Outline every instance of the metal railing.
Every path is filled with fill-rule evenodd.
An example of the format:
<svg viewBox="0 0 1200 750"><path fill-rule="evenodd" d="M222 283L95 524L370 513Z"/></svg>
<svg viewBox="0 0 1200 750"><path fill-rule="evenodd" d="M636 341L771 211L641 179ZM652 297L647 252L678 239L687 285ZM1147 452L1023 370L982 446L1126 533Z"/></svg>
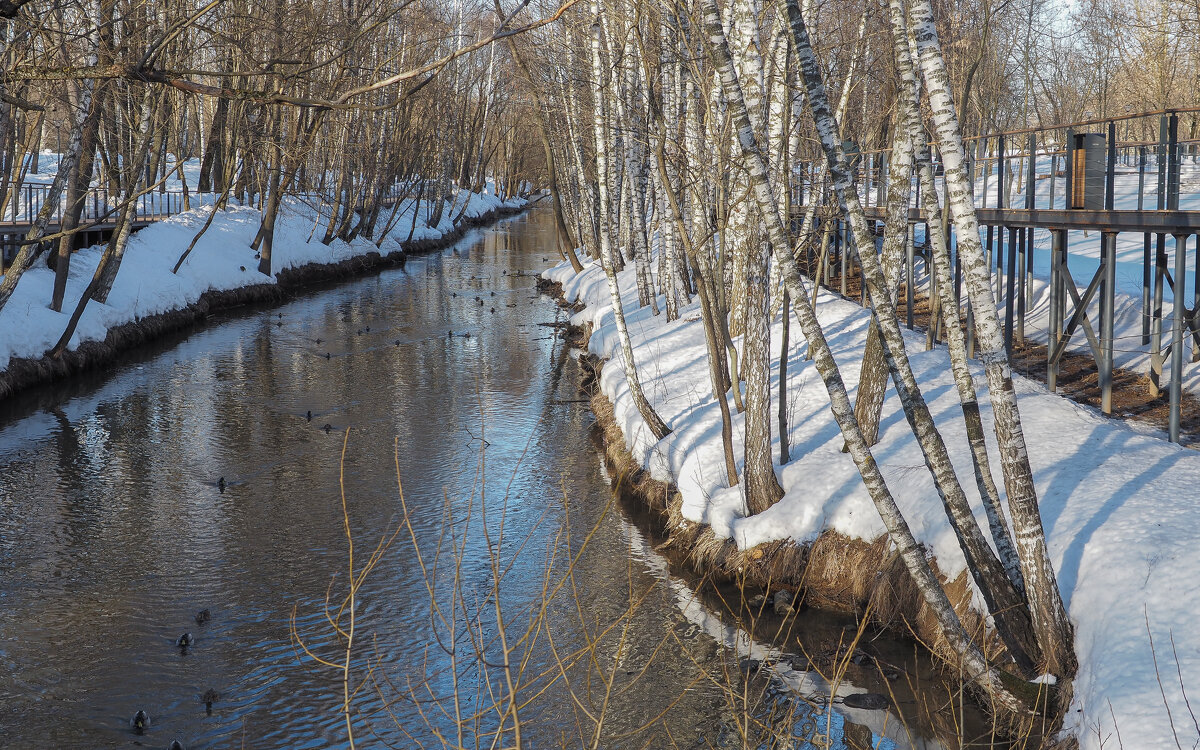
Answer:
<svg viewBox="0 0 1200 750"><path fill-rule="evenodd" d="M25 183L17 190L10 191L9 202L0 218L0 225L26 226L32 224L45 206L50 194L50 185L41 183ZM183 190L150 191L138 197L135 203L133 221L139 223L160 220L183 211L186 202ZM105 187L92 187L84 195L80 222L86 224L114 219L120 207L123 194L114 192ZM49 221L50 225L60 225L67 205L65 191L53 208Z"/></svg>

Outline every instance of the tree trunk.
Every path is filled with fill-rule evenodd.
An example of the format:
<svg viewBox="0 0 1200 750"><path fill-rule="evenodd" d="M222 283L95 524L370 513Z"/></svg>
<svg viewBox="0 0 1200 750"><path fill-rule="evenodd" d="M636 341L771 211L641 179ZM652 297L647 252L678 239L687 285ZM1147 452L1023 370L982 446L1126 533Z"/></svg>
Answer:
<svg viewBox="0 0 1200 750"><path fill-rule="evenodd" d="M596 157L597 193L601 219L599 256L607 278L615 323L622 351L625 372L631 396L640 414L656 438L661 439L671 432L650 404L643 393L624 316L620 290L616 276L608 222L609 187L603 177L608 174L607 163L607 146L605 128L604 90L606 83L605 71L601 57L601 25L599 0L591 0L591 8L594 19L591 30L591 61L594 99L593 124Z"/></svg>
<svg viewBox="0 0 1200 750"><path fill-rule="evenodd" d="M881 255L887 291L894 301L900 279L901 259L908 240L908 207L911 191L912 156L910 140L906 128L894 128L889 168L884 242ZM879 425L888 379L888 370L884 355L879 326L873 314L864 351L855 408L855 412L869 445L877 443ZM900 90L898 107L904 109L907 92ZM860 249L860 252L874 252L874 242L870 249Z"/></svg>
<svg viewBox="0 0 1200 750"><path fill-rule="evenodd" d="M928 0L910 0L909 26L915 37L948 187L951 217L954 222L967 291L974 314L977 338L987 379L1005 484L1033 627L1048 671L1061 676L1073 675L1077 664L1073 649L1073 629L1065 609L1048 553L1009 363L992 294L990 274L982 248L969 177L965 171L965 153L945 65Z"/></svg>
<svg viewBox="0 0 1200 750"><path fill-rule="evenodd" d="M969 366L964 331L954 295L947 235L935 230L931 235L932 255L947 333L948 349L972 455L977 487L989 521L989 528L1001 562L1018 592L1024 594L1024 583L1017 555L992 474L977 396ZM930 226L941 227L946 218L938 201L930 151L916 103L919 96L919 83L914 65L915 45L907 29L902 0L889 0L897 68L902 85L910 94L900 96L901 118L898 126L907 128L914 151L913 158L919 177L922 198Z"/></svg>
<svg viewBox="0 0 1200 750"><path fill-rule="evenodd" d="M901 327L878 259L872 251L859 254L865 284L882 336L885 357L900 400L967 562L967 566L995 621L997 631L1021 671L1030 674L1037 651L1024 601L983 536L956 475L943 439L934 422L917 383L906 354ZM836 123L826 95L818 62L811 48L805 24L798 11L792 13L796 0L788 0L794 42L807 92L810 111L825 153L832 181L856 245L865 249L873 242L843 153Z"/></svg>
<svg viewBox="0 0 1200 750"><path fill-rule="evenodd" d="M47 227L60 200L67 182L72 176L82 150L85 124L90 112L92 91L91 87L85 87L75 112L75 121L65 153L61 155L57 173L49 189L45 200L20 250L0 282L0 311L12 295L23 273L28 270L41 252L42 244L38 240L45 235Z"/></svg>
<svg viewBox="0 0 1200 750"><path fill-rule="evenodd" d="M89 112L84 123L84 129L79 159L74 164L66 189L66 198L59 225L60 238L47 261L55 271L55 277L50 308L56 312L61 312L69 272L72 253L76 246L76 231L86 205L88 188L90 184L95 161L96 141L99 119L99 112L95 95L95 79L85 79L80 82L80 101L86 99L89 103Z"/></svg>
<svg viewBox="0 0 1200 750"><path fill-rule="evenodd" d="M998 703L1013 711L1024 711L1020 701L1008 691L964 629L897 505L860 431L842 378L787 248L786 233L767 175L767 166L749 119L724 34L715 0L701 0L710 50L721 77L722 86L739 139L739 144L750 170L755 197L765 218L781 275L795 304L795 310L814 356L814 362L831 398L833 413L850 448L850 454L897 550L930 608L937 618L949 643L962 657L968 678ZM795 29L798 12L794 0L788 0L788 10Z"/></svg>

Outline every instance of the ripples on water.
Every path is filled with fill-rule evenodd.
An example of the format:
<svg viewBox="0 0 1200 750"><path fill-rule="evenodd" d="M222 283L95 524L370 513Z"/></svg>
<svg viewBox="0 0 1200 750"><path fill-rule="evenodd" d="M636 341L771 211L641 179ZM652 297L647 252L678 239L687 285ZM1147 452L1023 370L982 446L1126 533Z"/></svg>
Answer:
<svg viewBox="0 0 1200 750"><path fill-rule="evenodd" d="M535 290L533 274L545 265L553 226L538 212L468 237L451 251L412 259L405 269L308 293L283 306L245 311L129 358L118 371L13 398L0 417L0 745L13 748L163 746L176 736L189 747L322 748L346 746L339 675L302 657L289 635L291 617L311 650L336 661L341 647L323 613L327 591L344 593L346 548L339 497L339 458L348 428L344 489L359 560L400 521L396 456L416 538L428 560L439 542L461 544L462 589L489 637L496 636L488 598L494 579L489 548L503 561L503 599L512 634L524 630L530 602L538 602L550 551L557 575L610 500L590 432L591 416L575 391L577 365L549 326L565 314ZM621 737L675 704L649 746L726 746L733 720L724 688L703 676L727 658L718 647L747 650L751 642L717 621L618 511L604 518L575 570L574 597L553 600L524 677L530 694L556 672L545 630L564 654L588 640L585 634L618 622L629 627L606 636L594 653L605 669L617 664L603 747L643 746L645 739ZM404 531L358 594L357 675L374 665L377 685L356 697L356 730L364 745L409 747L432 736L404 689L428 675L428 696L450 692L447 657L430 637L435 625L419 562ZM531 747L547 747L574 735L581 716L560 686L522 711ZM584 660L566 668L581 696L599 697ZM133 738L127 720L141 707L154 721L147 737ZM446 731L450 724L427 702L426 720ZM443 600L452 587L443 556L438 591ZM210 687L221 694L210 717L201 698ZM197 642L183 654L174 641L189 630ZM629 599L650 591L641 607L629 613ZM211 621L198 626L193 615L210 609ZM472 690L479 670L461 669ZM494 547L478 533L486 522ZM483 648L499 661L494 642Z"/></svg>

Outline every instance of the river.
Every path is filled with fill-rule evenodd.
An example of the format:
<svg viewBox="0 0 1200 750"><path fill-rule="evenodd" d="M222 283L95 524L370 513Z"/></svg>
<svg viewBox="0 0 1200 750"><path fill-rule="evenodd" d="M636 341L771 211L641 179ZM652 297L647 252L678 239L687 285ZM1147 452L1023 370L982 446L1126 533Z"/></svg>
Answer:
<svg viewBox="0 0 1200 750"><path fill-rule="evenodd" d="M438 747L437 736L486 746L502 715L507 745L516 712L526 747L585 746L599 730L601 747L742 747L737 726L744 716L781 725L783 735L805 728L842 736L844 715L897 738L908 737L893 714L846 709L827 714L813 673L777 668L774 680L739 658L782 658L767 641L820 655L854 634L853 620L815 612L787 622L765 617L751 637L719 602L723 589L698 584L655 551L651 530L611 497L574 356L560 337L565 312L536 290L534 275L550 261L552 225L541 210L471 233L450 250L410 259L405 268L308 291L283 305L237 310L125 357L114 370L26 392L0 406L0 743L15 748L165 747L175 737L189 748L349 748L341 670L347 649L330 622L347 590L350 528L357 576L381 539L392 541L356 590L351 658L352 724L358 747ZM909 644L872 637L869 649L888 670L852 664L839 693L894 690L914 732L913 747L942 747L919 705L954 698ZM150 731L137 737L128 723L138 709L150 714ZM523 702L510 712L505 679L511 677ZM794 701L782 686L788 679L814 702ZM931 686L923 699L906 691L908 682ZM740 696L766 693L745 713ZM195 639L186 650L176 644L185 631ZM324 666L303 652L297 639L326 662ZM338 621L348 634L350 607ZM217 693L209 714L203 697Z"/></svg>

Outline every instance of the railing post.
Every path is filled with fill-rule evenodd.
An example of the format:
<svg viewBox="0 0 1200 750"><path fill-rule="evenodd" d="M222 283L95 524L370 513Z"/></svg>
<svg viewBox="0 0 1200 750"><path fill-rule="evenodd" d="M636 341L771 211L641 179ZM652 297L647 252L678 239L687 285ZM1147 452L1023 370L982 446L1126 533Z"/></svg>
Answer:
<svg viewBox="0 0 1200 750"><path fill-rule="evenodd" d="M886 186L890 169L890 153L881 153L880 157L881 161L879 169L879 174L876 187L877 191L876 202L877 207L886 205Z"/></svg>
<svg viewBox="0 0 1200 750"><path fill-rule="evenodd" d="M1167 182L1167 210L1175 211L1179 210L1180 168L1180 159L1178 139L1178 115L1173 113L1168 117L1167 148L1168 173Z"/></svg>
<svg viewBox="0 0 1200 750"><path fill-rule="evenodd" d="M1167 151L1168 131L1168 115L1160 115L1159 138L1156 157L1157 165L1157 209L1163 211L1166 207L1168 159Z"/></svg>
<svg viewBox="0 0 1200 750"><path fill-rule="evenodd" d="M1008 227L1007 267L1004 290L1005 300L1005 319L1004 334L1006 351L1011 358L1013 344L1015 305L1016 300L1015 289L1015 282L1018 271L1016 264L1017 258L1017 245L1018 227ZM1003 236L1004 230L999 233Z"/></svg>
<svg viewBox="0 0 1200 750"><path fill-rule="evenodd" d="M1028 136L1027 145L1028 156L1026 186L1026 192L1025 209L1030 210L1035 209L1036 191L1036 151L1037 141L1035 133L1031 132Z"/></svg>
<svg viewBox="0 0 1200 750"><path fill-rule="evenodd" d="M1074 204L1074 182L1073 178L1074 168L1074 129L1069 127L1066 131L1064 150L1064 209L1070 210Z"/></svg>
<svg viewBox="0 0 1200 750"><path fill-rule="evenodd" d="M1163 306L1165 279L1168 271L1164 235L1159 234L1156 245L1153 300L1151 309L1150 378L1150 394L1154 397L1161 395L1161 379L1163 367L1162 340Z"/></svg>
<svg viewBox="0 0 1200 750"><path fill-rule="evenodd" d="M979 143L977 140L972 147L967 147L968 165L968 169L970 176L969 185L972 197L974 200L976 173L976 165Z"/></svg>
<svg viewBox="0 0 1200 750"><path fill-rule="evenodd" d="M996 209L1003 209L1008 207L1005 198L1005 137L1001 135L997 137L997 181L996 204Z"/></svg>
<svg viewBox="0 0 1200 750"><path fill-rule="evenodd" d="M1195 255L1195 262L1193 280L1193 303L1192 312L1188 322L1189 331L1193 334L1198 332L1197 325L1200 321L1197 314L1200 309L1200 237L1198 237L1197 251ZM1200 345L1197 341L1197 336L1192 334L1192 357L1191 362L1196 362L1200 357Z"/></svg>
<svg viewBox="0 0 1200 750"><path fill-rule="evenodd" d="M1110 211L1114 209L1115 201L1115 183L1116 151L1116 122L1111 120L1108 124L1107 135L1108 143L1106 165L1105 208Z"/></svg>
<svg viewBox="0 0 1200 750"><path fill-rule="evenodd" d="M867 154L867 164L865 172L865 184L863 200L864 207L871 207L871 189L874 170L875 154Z"/></svg>
<svg viewBox="0 0 1200 750"><path fill-rule="evenodd" d="M1021 247L1024 256L1022 264L1023 272L1021 280L1021 295L1018 307L1018 340L1024 345L1024 319L1027 308L1032 307L1034 252L1034 230L1031 226L1023 230L1025 236ZM1036 207L1036 170L1037 138L1035 133L1031 132L1028 137L1027 145L1028 155L1026 186L1027 184L1025 207L1030 212Z"/></svg>

